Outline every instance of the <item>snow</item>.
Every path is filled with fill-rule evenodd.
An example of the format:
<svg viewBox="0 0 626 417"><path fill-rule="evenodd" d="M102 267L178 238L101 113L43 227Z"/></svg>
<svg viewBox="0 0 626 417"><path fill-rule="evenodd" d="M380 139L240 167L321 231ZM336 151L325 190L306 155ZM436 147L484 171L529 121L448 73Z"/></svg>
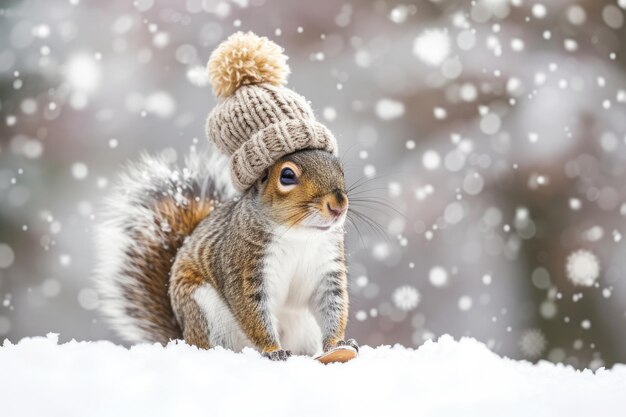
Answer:
<svg viewBox="0 0 626 417"><path fill-rule="evenodd" d="M395 290L392 297L395 305L400 309L404 311L409 311L415 309L419 303L420 299L420 295L417 289L409 285L405 285L400 287Z"/></svg>
<svg viewBox="0 0 626 417"><path fill-rule="evenodd" d="M382 120L390 120L395 119L400 117L404 114L405 108L402 102L389 99L380 99L376 104L375 110L378 117Z"/></svg>
<svg viewBox="0 0 626 417"><path fill-rule="evenodd" d="M621 416L626 403L623 393L626 388L626 366L618 365L611 370L577 371L570 367L543 362L536 365L499 357L475 340L467 338L456 341L445 335L436 342L429 341L416 350L398 346L362 347L360 357L350 363L325 366L306 357L292 357L286 362L270 362L251 349L238 354L220 348L204 351L183 344L157 345L138 345L129 349L106 342L71 342L59 345L56 335L24 339L15 345L6 341L0 351L0 366L4 376L0 381L3 415L10 416L173 416L241 415L270 416L325 416L409 414L415 416L461 416L580 416L584 415Z"/></svg>
<svg viewBox="0 0 626 417"><path fill-rule="evenodd" d="M439 167L441 162L441 158L438 152L434 150L430 149L425 151L422 157L422 163L425 169L430 170L435 170Z"/></svg>
<svg viewBox="0 0 626 417"><path fill-rule="evenodd" d="M13 264L15 257L14 251L8 244L4 243L0 243L0 269L4 269L8 268Z"/></svg>
<svg viewBox="0 0 626 417"><path fill-rule="evenodd" d="M432 66L438 66L447 58L450 53L450 39L447 30L434 28L435 29L426 29L414 40L413 47L413 54L425 63Z"/></svg>
<svg viewBox="0 0 626 417"><path fill-rule="evenodd" d="M209 79L208 74L204 66L196 65L188 69L186 73L186 77L191 84L197 87L206 87L209 83Z"/></svg>
<svg viewBox="0 0 626 417"><path fill-rule="evenodd" d="M89 56L85 54L73 56L68 63L66 76L72 87L77 90L83 92L90 92L94 90L99 86L101 78L101 70L97 63Z"/></svg>
<svg viewBox="0 0 626 417"><path fill-rule="evenodd" d="M439 266L435 266L430 269L429 274L429 280L432 285L436 287L442 287L448 284L448 273L445 268Z"/></svg>
<svg viewBox="0 0 626 417"><path fill-rule="evenodd" d="M567 260L566 269L567 275L571 282L580 286L590 286L594 284L598 278L600 273L600 266L597 257L590 251L581 249L570 254Z"/></svg>

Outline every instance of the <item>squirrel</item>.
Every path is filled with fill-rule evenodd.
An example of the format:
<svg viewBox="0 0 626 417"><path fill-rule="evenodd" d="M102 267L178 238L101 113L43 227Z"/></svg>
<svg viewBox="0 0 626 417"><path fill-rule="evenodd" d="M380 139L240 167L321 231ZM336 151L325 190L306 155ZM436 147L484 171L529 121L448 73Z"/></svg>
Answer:
<svg viewBox="0 0 626 417"><path fill-rule="evenodd" d="M344 248L344 226L349 204L342 165L334 136L314 116L308 101L285 86L289 69L281 48L264 37L238 32L229 37L212 53L207 66L212 86L219 100L207 121L207 135L214 148L210 156L192 152L180 169L165 157L144 155L123 172L102 213L98 228L99 266L96 275L102 310L120 336L131 342L154 342L164 344L176 338L203 349L220 346L237 351L250 346L272 360L286 360L292 353L312 355L346 345L358 350L355 340L345 338L348 310L347 270Z"/></svg>

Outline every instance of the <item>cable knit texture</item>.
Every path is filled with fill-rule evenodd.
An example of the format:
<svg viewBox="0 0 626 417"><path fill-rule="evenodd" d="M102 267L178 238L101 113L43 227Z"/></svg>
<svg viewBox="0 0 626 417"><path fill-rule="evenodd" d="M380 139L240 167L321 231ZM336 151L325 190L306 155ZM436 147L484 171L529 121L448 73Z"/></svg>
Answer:
<svg viewBox="0 0 626 417"><path fill-rule="evenodd" d="M249 188L272 165L283 156L303 149L318 149L337 154L337 143L331 132L316 120L312 110L305 98L284 86L289 69L286 63L287 57L280 53L280 47L266 38L259 37L250 32L246 33L238 32L232 35L213 52L208 64L209 74L213 88L220 100L209 116L207 122L207 135L220 151L230 156L232 177L235 187L242 192Z"/></svg>

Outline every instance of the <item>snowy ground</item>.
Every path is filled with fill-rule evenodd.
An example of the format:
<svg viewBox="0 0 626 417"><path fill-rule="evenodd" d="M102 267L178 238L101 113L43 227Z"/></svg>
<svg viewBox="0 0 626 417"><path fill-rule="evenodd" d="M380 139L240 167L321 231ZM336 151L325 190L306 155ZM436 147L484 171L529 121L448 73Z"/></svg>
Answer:
<svg viewBox="0 0 626 417"><path fill-rule="evenodd" d="M396 415L423 416L533 416L626 416L626 365L607 370L577 372L572 368L545 363L537 365L501 358L473 339L454 340L445 336L437 342L430 342L416 350L399 347L362 348L361 356L350 363L325 366L305 357L295 357L284 363L270 362L251 350L238 354L220 349L201 351L183 344L166 347L142 345L127 349L108 342L74 342L58 345L56 337L24 339L16 345L6 342L0 349L0 414L7 417L30 416L240 416L333 416Z"/></svg>

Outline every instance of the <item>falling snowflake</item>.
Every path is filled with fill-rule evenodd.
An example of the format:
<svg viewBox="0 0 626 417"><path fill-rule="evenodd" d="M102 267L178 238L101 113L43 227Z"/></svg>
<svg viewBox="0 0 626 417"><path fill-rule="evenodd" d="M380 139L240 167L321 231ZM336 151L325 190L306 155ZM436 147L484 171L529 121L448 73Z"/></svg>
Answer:
<svg viewBox="0 0 626 417"><path fill-rule="evenodd" d="M457 303L459 310L463 311L467 311L471 309L473 304L473 301L471 297L467 295L462 295L459 299Z"/></svg>
<svg viewBox="0 0 626 417"><path fill-rule="evenodd" d="M402 102L389 99L380 99L376 104L375 110L378 117L382 120L390 120L395 119L400 117L404 114L405 110L404 104Z"/></svg>
<svg viewBox="0 0 626 417"><path fill-rule="evenodd" d="M72 165L71 169L72 175L75 179L80 180L82 180L86 178L88 174L88 169L87 165L81 162L77 162Z"/></svg>
<svg viewBox="0 0 626 417"><path fill-rule="evenodd" d="M544 335L540 330L536 329L529 329L524 331L521 337L520 336L519 344L523 355L530 359L535 359L540 357L544 351L547 344L546 339Z"/></svg>
<svg viewBox="0 0 626 417"><path fill-rule="evenodd" d="M396 306L402 310L409 311L415 309L419 303L420 299L420 295L418 291L414 287L406 285L398 288L394 291L393 296L393 301Z"/></svg>
<svg viewBox="0 0 626 417"><path fill-rule="evenodd" d="M440 167L441 162L441 158L438 152L434 150L428 150L423 153L422 160L423 166L428 170L435 170Z"/></svg>
<svg viewBox="0 0 626 417"><path fill-rule="evenodd" d="M197 87L203 87L207 86L209 82L209 78L206 69L202 66L193 66L187 70L186 75L188 81L193 85Z"/></svg>
<svg viewBox="0 0 626 417"><path fill-rule="evenodd" d="M73 89L82 92L91 92L99 86L102 77L100 65L90 56L82 54L84 55L76 55L69 60L66 66L66 78Z"/></svg>
<svg viewBox="0 0 626 417"><path fill-rule="evenodd" d="M425 63L434 66L440 65L446 59L450 52L450 46L451 42L446 29L427 29L420 34L415 40L413 46L413 53L421 60Z"/></svg>
<svg viewBox="0 0 626 417"><path fill-rule="evenodd" d="M573 284L583 286L592 286L599 276L600 270L600 266L597 257L589 251L585 250L579 250L574 252L568 257L566 267L567 276Z"/></svg>
<svg viewBox="0 0 626 417"><path fill-rule="evenodd" d="M60 264L63 266L69 266L71 263L71 259L70 255L66 254L62 254L59 258Z"/></svg>
<svg viewBox="0 0 626 417"><path fill-rule="evenodd" d="M14 251L9 245L4 243L0 243L0 269L5 268L9 268L13 264L15 257Z"/></svg>
<svg viewBox="0 0 626 417"><path fill-rule="evenodd" d="M429 279L431 284L436 287L440 287L445 286L448 282L448 273L443 267L439 266L434 266L429 272Z"/></svg>
<svg viewBox="0 0 626 417"><path fill-rule="evenodd" d="M145 110L161 118L167 118L173 115L176 109L176 105L173 98L168 92L162 91L155 91L146 97L144 103Z"/></svg>

